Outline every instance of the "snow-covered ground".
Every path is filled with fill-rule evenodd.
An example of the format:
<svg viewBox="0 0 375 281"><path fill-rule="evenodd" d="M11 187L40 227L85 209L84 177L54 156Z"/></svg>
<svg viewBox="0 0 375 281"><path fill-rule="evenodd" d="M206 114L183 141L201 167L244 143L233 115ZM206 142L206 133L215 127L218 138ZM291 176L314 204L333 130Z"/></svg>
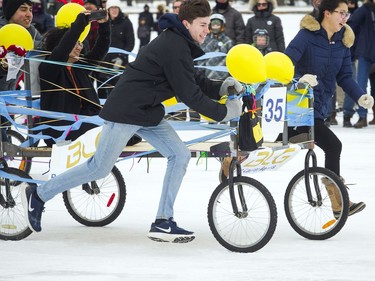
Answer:
<svg viewBox="0 0 375 281"><path fill-rule="evenodd" d="M255 174L255 178L263 183L271 192L275 199L278 209L278 224L274 235L270 242L260 251L250 254L240 254L231 252L222 247L211 234L207 220L207 207L209 198L218 183L219 162L215 158L204 159L192 159L175 205L175 218L181 226L196 232L196 238L193 242L186 244L157 243L149 240L146 236L157 209L166 160L154 158L149 163L150 170L147 174L147 162L144 158L138 164L138 159L119 162L118 166L123 174L127 187L127 200L124 210L118 219L107 227L97 228L89 228L81 225L71 218L64 206L60 195L47 203L42 222L43 231L18 242L0 241L1 255L4 259L0 264L0 280L40 280L104 281L119 280L208 280L297 281L373 281L375 276L375 229L374 225L375 205L374 170L375 148L375 125L362 129L348 129L342 127L342 113L338 114L339 125L332 127L343 142L342 167L342 174L351 185L349 193L353 201L363 200L368 205L364 211L349 218L343 229L333 238L323 241L313 241L302 238L288 225L283 208L283 198L286 187L293 175L302 170L305 151L301 151L298 155L278 171ZM287 43L296 34L301 15L281 14ZM36 178L43 178L40 174L48 169L48 164L33 163L32 176ZM196 132L184 132L181 137L188 139L194 138ZM319 166L323 166L323 157L320 150L316 149ZM47 159L34 159L41 162Z"/></svg>

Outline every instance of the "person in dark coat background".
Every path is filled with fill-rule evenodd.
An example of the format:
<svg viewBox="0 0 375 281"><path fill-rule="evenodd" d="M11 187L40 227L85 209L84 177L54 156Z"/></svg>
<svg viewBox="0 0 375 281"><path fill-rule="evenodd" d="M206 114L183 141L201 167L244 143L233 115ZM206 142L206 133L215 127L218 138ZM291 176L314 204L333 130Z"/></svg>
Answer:
<svg viewBox="0 0 375 281"><path fill-rule="evenodd" d="M127 15L124 14L119 6L119 1L109 0L106 6L108 10L110 23L111 27L111 42L110 47L118 48L119 49L130 52L133 50L135 43L135 38L133 26ZM105 66L122 72L128 63L128 55L123 53L110 53L106 55L105 60L106 61ZM112 89L119 79L119 77L115 77L98 90L99 98L107 98L110 93ZM98 79L102 82L107 81L112 76L101 74Z"/></svg>
<svg viewBox="0 0 375 281"><path fill-rule="evenodd" d="M89 76L91 71L87 69L42 62L39 67L41 94L40 106L42 110L61 112L89 116L98 115L101 108L99 99ZM103 20L99 25L98 33L99 39L91 51L86 54L84 61L79 59L83 47L81 42L77 41L80 35L88 23L88 14L80 13L75 21L70 28L56 28L48 32L45 36L43 49L52 53L45 59L52 61L85 64L91 65L90 59L95 66L97 61L102 60L108 51L110 42L110 29L109 22ZM95 127L94 124L83 123L80 129L70 131L66 138L68 140L74 140L87 131ZM52 126L57 126L70 125L74 122L63 120L56 120L44 117L40 119ZM43 134L58 138L63 132L49 128L43 130ZM45 143L49 146L56 142L52 139L46 139Z"/></svg>
<svg viewBox="0 0 375 281"><path fill-rule="evenodd" d="M38 31L42 34L46 33L46 32L54 27L54 21L52 15L48 14L46 11L46 0L33 0L33 19L32 23Z"/></svg>
<svg viewBox="0 0 375 281"><path fill-rule="evenodd" d="M360 105L369 108L373 106L375 100L361 88L352 77L351 56L350 48L354 42L354 34L352 30L346 23L349 16L347 0L322 0L318 8L318 14L317 18L307 14L301 21L301 29L285 50L285 54L289 56L294 64L296 77L300 77L299 82L307 83L314 88L314 138L316 145L325 152L325 167L340 176L340 161L342 144L338 137L323 123L330 113L332 100L336 90L336 83ZM340 216L341 204L337 194L337 190L329 180L324 182L330 197L335 218ZM349 215L352 215L364 209L366 205L362 202L354 203L349 201ZM289 137L308 132L308 127L289 128Z"/></svg>
<svg viewBox="0 0 375 281"><path fill-rule="evenodd" d="M276 0L250 0L249 4L250 10L254 11L254 16L248 19L245 29L245 43L250 44L254 44L253 38L256 30L267 30L267 35L269 40L267 48L267 52L275 51L284 52L285 50L285 43L283 29L281 19L272 13L277 6Z"/></svg>
<svg viewBox="0 0 375 281"><path fill-rule="evenodd" d="M202 43L209 32L209 17L211 10L208 0L191 0L182 3L179 15L173 14L166 14L160 18L159 24L164 31L154 40L141 49L135 61L128 65L106 102L100 114L105 121L95 154L88 161L65 172L53 178L41 186L31 186L21 191L24 206L33 206L25 210L29 226L35 231L41 231L40 221L45 202L49 200L59 193L79 185L107 175L112 168L130 137L136 133L146 140L167 159L167 166L165 175L156 218L151 227L147 237L153 240L163 242L184 243L192 241L195 237L193 232L184 229L178 226L174 219L174 203L191 157L191 153L170 124L164 119L165 111L162 102L177 95L187 105L208 117L218 121L233 119L241 114L242 105L240 99L228 99L225 105L211 100L218 99L223 95L228 93L228 87L233 87L238 93L243 91L243 85L232 78L221 82L215 82L202 77L196 77L193 60L204 54L198 45Z"/></svg>
<svg viewBox="0 0 375 281"><path fill-rule="evenodd" d="M154 26L154 21L152 13L149 11L149 7L146 3L146 5L144 5L144 11L139 14L138 21L138 26L137 35L140 41L140 49L144 46L150 42L151 36L151 32Z"/></svg>
<svg viewBox="0 0 375 281"><path fill-rule="evenodd" d="M245 43L245 26L243 18L240 12L234 8L229 5L229 0L215 0L216 4L212 10L212 14L217 14L215 13L222 14L225 18L226 23L225 26L225 34L233 40L233 44L236 45L241 43Z"/></svg>

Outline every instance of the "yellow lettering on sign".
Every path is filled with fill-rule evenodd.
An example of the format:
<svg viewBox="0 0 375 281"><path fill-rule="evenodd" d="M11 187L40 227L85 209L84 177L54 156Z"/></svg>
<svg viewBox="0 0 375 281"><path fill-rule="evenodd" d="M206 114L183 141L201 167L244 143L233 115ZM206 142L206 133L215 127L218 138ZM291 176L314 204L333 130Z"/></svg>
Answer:
<svg viewBox="0 0 375 281"><path fill-rule="evenodd" d="M72 155L68 155L67 159L66 168L70 168L78 164L80 160L81 156L81 152L80 154L81 148L81 144L79 141L75 143L68 147L68 151L72 151Z"/></svg>
<svg viewBox="0 0 375 281"><path fill-rule="evenodd" d="M289 149L285 149L282 154L279 155L275 157L275 159L271 162L274 164L278 164L288 160L291 156L290 154L288 156L288 153L291 153L295 152L295 148L287 148Z"/></svg>
<svg viewBox="0 0 375 281"><path fill-rule="evenodd" d="M269 157L270 153L271 152L264 150L266 151L261 151L256 154L256 158L245 165L247 167L255 167L259 165L262 165L263 161Z"/></svg>

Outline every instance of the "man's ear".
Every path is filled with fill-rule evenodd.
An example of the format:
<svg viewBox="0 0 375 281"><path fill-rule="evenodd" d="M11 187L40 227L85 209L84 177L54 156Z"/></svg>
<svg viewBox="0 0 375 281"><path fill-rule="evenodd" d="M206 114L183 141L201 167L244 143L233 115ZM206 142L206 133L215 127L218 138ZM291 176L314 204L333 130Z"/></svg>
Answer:
<svg viewBox="0 0 375 281"><path fill-rule="evenodd" d="M182 21L183 25L187 28L185 29L189 29L190 25L190 24L187 20L184 20Z"/></svg>

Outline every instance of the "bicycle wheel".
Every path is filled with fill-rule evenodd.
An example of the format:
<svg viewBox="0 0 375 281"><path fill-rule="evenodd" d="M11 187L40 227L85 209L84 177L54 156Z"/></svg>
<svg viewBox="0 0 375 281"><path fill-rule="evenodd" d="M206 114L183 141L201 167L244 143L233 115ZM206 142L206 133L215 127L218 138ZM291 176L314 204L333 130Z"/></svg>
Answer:
<svg viewBox="0 0 375 281"><path fill-rule="evenodd" d="M308 177L305 179L305 170L301 171L294 176L290 182L287 188L284 199L284 207L287 218L290 224L295 231L302 236L308 239L317 240L322 240L330 238L337 234L342 228L347 220L349 207L349 200L348 193L344 184L336 174L326 168L318 167L309 168ZM336 187L342 203L341 210L336 219L333 212L329 196L325 186L322 182L322 178L328 178ZM306 186L306 180L310 187L312 197L312 201L309 203Z"/></svg>
<svg viewBox="0 0 375 281"><path fill-rule="evenodd" d="M126 199L126 188L124 180L119 170L114 166L110 174L103 178L63 192L63 197L64 203L69 213L75 220L84 225L89 226L104 226L109 224L115 220L120 214L124 206Z"/></svg>
<svg viewBox="0 0 375 281"><path fill-rule="evenodd" d="M9 158L11 157L7 158L6 157L7 164L10 168L11 167L24 171L25 173L29 173L31 169L32 160L31 159L33 158L23 157L15 157ZM25 138L18 132L13 130L8 129L6 132L8 139L10 143L15 145L19 145L24 142L25 142Z"/></svg>
<svg viewBox="0 0 375 281"><path fill-rule="evenodd" d="M208 210L208 220L211 231L218 242L230 251L247 253L248 252L254 252L265 246L273 236L277 222L277 211L275 202L271 194L264 185L254 179L242 176L233 178L234 198L238 208L238 212L233 211L230 192L231 189L227 180L221 183L214 191L209 201Z"/></svg>
<svg viewBox="0 0 375 281"><path fill-rule="evenodd" d="M32 232L29 228L24 215L24 211L21 199L21 193L20 195L21 188L25 185L32 185L32 183L29 183L18 180L12 180L1 176L0 185L0 240L10 240L17 241L25 238L29 236ZM24 178L31 178L28 174L18 169L8 167L3 169L1 170L9 174Z"/></svg>

